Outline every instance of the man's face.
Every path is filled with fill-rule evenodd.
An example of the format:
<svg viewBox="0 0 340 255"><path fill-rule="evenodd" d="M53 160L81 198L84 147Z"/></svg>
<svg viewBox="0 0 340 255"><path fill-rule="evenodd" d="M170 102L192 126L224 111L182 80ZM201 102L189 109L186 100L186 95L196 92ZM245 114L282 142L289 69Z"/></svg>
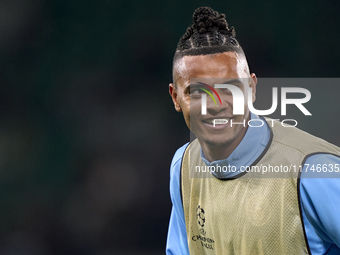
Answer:
<svg viewBox="0 0 340 255"><path fill-rule="evenodd" d="M194 56L185 56L176 62L174 68L174 81L177 85L170 84L169 88L176 110L183 113L184 118L188 127L197 137L202 146L204 145L229 146L241 141L247 129L247 122L250 116L248 108L248 86L253 88L252 102L255 100L255 95L256 77L254 73L250 75L247 63L245 57L234 52L224 52L224 53ZM196 88L200 81L213 87L217 84L225 83L232 84L240 88L245 97L244 107L245 111L244 115L233 115L233 104L232 95L228 89L216 89L222 101L222 107L218 101L217 107L210 95L207 95L207 110L206 115L202 115L201 108L201 98L203 90ZM233 124L231 127L231 121L241 123L246 120L246 127L241 124ZM217 122L226 122L227 119L229 123L217 125ZM216 125L213 124L214 120Z"/></svg>

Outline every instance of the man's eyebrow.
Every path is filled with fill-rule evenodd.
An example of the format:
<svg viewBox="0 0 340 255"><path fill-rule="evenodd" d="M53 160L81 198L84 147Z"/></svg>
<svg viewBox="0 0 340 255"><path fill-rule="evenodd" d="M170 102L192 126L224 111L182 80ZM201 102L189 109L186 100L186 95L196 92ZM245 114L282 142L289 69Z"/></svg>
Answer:
<svg viewBox="0 0 340 255"><path fill-rule="evenodd" d="M243 85L242 81L240 79L234 78L236 79L233 79L226 81L222 83L219 84L230 84L240 87L238 86Z"/></svg>
<svg viewBox="0 0 340 255"><path fill-rule="evenodd" d="M197 83L190 83L185 89L185 93L190 92L190 90L195 89L201 88L205 86L204 85Z"/></svg>
<svg viewBox="0 0 340 255"><path fill-rule="evenodd" d="M195 83L191 83L185 88L184 92L186 93L190 92L190 90L196 89L200 88L205 87L204 84L203 84L199 82ZM230 84L234 85L238 87L243 84L241 80L236 78L234 79L233 79L220 83L215 83L218 84Z"/></svg>

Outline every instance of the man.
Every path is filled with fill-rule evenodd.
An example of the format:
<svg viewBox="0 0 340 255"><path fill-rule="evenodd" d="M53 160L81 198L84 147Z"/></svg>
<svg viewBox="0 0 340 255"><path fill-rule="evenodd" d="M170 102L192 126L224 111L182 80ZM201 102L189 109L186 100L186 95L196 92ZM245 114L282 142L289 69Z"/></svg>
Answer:
<svg viewBox="0 0 340 255"><path fill-rule="evenodd" d="M249 111L248 104L255 101L257 79L255 73L250 73L244 52L236 39L234 27L229 28L224 16L208 7L200 7L193 13L193 23L179 41L173 61L173 82L168 86L176 111L182 112L187 125L197 139L177 150L171 163L170 178L170 193L173 206L170 220L166 250L168 254L340 254L340 178L306 178L310 177L339 177L340 155L339 148L293 127L287 128L275 121L257 116ZM244 171L246 166L259 169L264 166L275 167L301 166L301 171L281 171L280 176L269 174L262 175ZM223 84L231 84L243 93L245 100L243 114L234 114L235 104L230 86L226 88ZM310 170L321 164L325 166L326 176ZM265 122L266 124L254 127L245 124L251 122ZM206 101L206 110L202 105L203 94ZM213 99L213 95L218 95L219 104ZM214 171L221 168L227 171ZM207 166L210 171L203 171Z"/></svg>

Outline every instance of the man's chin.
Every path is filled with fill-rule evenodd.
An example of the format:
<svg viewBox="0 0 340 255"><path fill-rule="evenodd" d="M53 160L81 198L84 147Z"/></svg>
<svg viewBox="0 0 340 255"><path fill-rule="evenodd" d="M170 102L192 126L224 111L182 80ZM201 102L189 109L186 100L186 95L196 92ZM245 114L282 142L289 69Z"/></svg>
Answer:
<svg viewBox="0 0 340 255"><path fill-rule="evenodd" d="M202 143L202 142L207 145L210 146L223 147L227 147L232 143L232 139L226 139L225 137L223 138L209 138L205 139L201 138L202 139L198 138L199 142Z"/></svg>

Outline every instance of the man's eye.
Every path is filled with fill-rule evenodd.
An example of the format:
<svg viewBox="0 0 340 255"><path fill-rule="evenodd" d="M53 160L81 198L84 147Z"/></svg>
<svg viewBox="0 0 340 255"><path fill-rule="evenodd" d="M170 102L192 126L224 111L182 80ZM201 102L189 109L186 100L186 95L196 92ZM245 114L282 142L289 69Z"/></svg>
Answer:
<svg viewBox="0 0 340 255"><path fill-rule="evenodd" d="M205 93L203 90L199 89L193 89L195 90L190 90L190 95L199 95Z"/></svg>
<svg viewBox="0 0 340 255"><path fill-rule="evenodd" d="M228 94L232 94L230 90L226 88L222 88L218 90L220 90L220 93Z"/></svg>

